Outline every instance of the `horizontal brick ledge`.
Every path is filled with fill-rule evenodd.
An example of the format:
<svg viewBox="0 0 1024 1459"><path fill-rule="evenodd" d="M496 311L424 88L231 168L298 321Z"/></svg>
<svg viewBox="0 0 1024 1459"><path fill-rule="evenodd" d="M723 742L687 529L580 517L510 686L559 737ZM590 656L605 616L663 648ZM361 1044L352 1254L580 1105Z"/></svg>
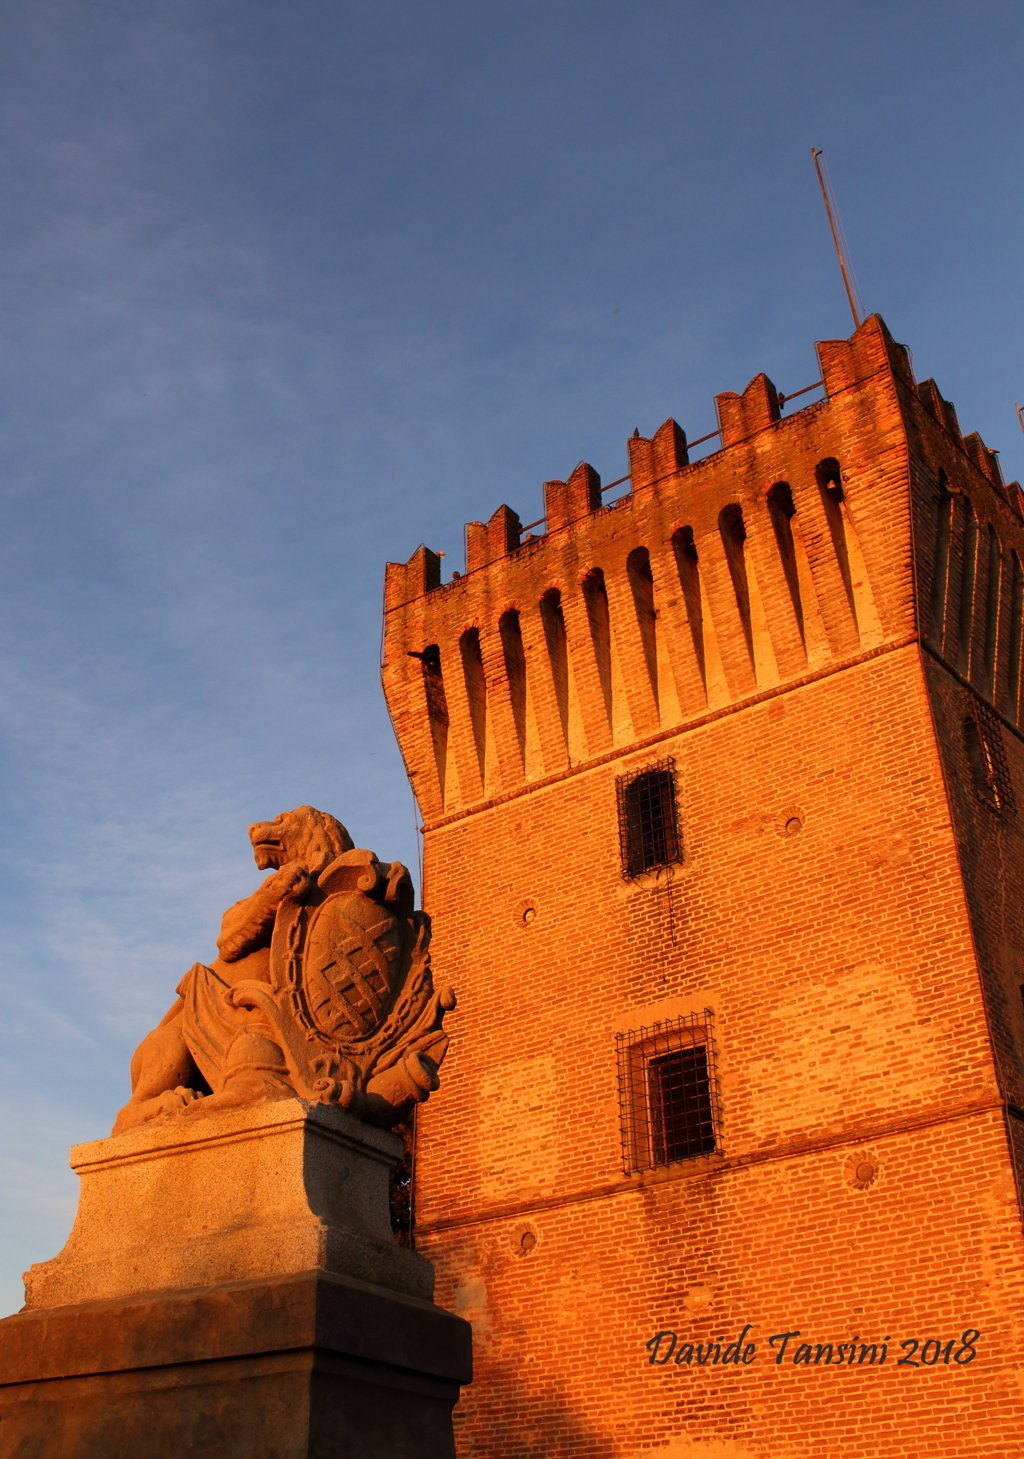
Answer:
<svg viewBox="0 0 1024 1459"><path fill-rule="evenodd" d="M829 1136L794 1140L767 1151L757 1151L734 1157L710 1156L692 1161L684 1161L567 1194L496 1206L477 1214L414 1224L413 1235L417 1236L520 1217L533 1213L632 1193L637 1194L663 1184L672 1184L682 1180L717 1179L739 1170L868 1143L997 1112L1006 1119L1014 1116L1024 1119L1024 1114L1003 1100L991 1099L877 1125L862 1124Z"/></svg>

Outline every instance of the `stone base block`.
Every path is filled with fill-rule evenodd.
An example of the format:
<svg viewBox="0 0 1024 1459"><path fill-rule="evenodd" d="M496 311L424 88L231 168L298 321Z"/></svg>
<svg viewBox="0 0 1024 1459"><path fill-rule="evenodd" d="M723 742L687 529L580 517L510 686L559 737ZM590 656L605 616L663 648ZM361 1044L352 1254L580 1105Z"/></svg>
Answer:
<svg viewBox="0 0 1024 1459"><path fill-rule="evenodd" d="M395 1243L388 1214L388 1174L401 1155L401 1141L337 1108L288 1099L248 1108L190 1111L72 1151L82 1188L75 1226L63 1252L27 1273L27 1309L0 1322L0 1459L434 1459L454 1459L450 1411L470 1373L470 1326L432 1305L433 1272L428 1261Z"/></svg>
<svg viewBox="0 0 1024 1459"><path fill-rule="evenodd" d="M29 1310L0 1322L0 1454L5 1459L329 1459L453 1459L451 1412L461 1385L471 1379L469 1324L420 1299L319 1270L296 1275L134 1298Z"/></svg>
<svg viewBox="0 0 1024 1459"><path fill-rule="evenodd" d="M79 1206L72 1234L60 1255L32 1267L25 1277L27 1307L57 1307L168 1289L191 1289L318 1268L425 1299L433 1295L433 1270L423 1258L395 1243L388 1216L388 1176L403 1154L401 1143L393 1133L371 1127L342 1109L290 1099L243 1108L206 1112L200 1103L178 1118L146 1124L118 1136L72 1148L72 1165L80 1177Z"/></svg>

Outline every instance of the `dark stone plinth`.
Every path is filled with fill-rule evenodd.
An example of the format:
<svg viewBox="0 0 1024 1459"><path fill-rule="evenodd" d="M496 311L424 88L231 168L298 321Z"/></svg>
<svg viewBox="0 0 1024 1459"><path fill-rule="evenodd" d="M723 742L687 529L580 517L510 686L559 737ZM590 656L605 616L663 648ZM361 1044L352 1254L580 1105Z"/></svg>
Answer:
<svg viewBox="0 0 1024 1459"><path fill-rule="evenodd" d="M469 1325L425 1301L317 1270L285 1277L226 1284L218 1287L23 1312L0 1322L0 1456L4 1459L329 1459L454 1459L450 1411L472 1373Z"/></svg>

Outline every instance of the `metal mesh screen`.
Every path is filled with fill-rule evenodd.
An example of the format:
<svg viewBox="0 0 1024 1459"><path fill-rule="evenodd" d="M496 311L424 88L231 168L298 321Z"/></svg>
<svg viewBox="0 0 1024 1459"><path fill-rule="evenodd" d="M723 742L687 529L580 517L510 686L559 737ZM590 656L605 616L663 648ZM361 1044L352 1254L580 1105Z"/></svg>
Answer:
<svg viewBox="0 0 1024 1459"><path fill-rule="evenodd" d="M1000 727L997 719L985 705L978 703L974 714L964 720L964 736L976 789L980 798L996 810L1007 816L1016 813L1016 803Z"/></svg>
<svg viewBox="0 0 1024 1459"><path fill-rule="evenodd" d="M678 862L683 858L676 807L674 758L667 758L656 763L622 776L616 781L622 877L631 881L644 872Z"/></svg>
<svg viewBox="0 0 1024 1459"><path fill-rule="evenodd" d="M617 1048L623 1165L627 1174L713 1153L719 1149L719 1088L711 1009L702 1013L666 1021L617 1035Z"/></svg>

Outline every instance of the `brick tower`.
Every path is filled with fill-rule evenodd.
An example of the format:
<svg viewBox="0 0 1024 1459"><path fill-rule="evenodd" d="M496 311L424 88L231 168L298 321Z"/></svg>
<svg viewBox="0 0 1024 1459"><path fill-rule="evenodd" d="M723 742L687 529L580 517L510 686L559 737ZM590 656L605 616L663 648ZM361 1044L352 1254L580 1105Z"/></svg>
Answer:
<svg viewBox="0 0 1024 1459"><path fill-rule="evenodd" d="M607 507L589 464L546 486L543 532L526 536L508 506L468 528L466 572L441 585L439 556L424 548L387 572L384 686L425 825L425 904L434 917L436 960L460 995L444 1097L421 1113L416 1151L416 1245L438 1265L440 1301L474 1321L477 1380L462 1402L461 1459L596 1459L1015 1455L1024 1452L1024 1265L1020 1197L1024 1172L1024 979L1022 661L1024 510L987 450L873 316L851 338L819 344L822 398L790 413L765 375L718 399L719 449L692 463L677 423L629 440L630 490Z"/></svg>

